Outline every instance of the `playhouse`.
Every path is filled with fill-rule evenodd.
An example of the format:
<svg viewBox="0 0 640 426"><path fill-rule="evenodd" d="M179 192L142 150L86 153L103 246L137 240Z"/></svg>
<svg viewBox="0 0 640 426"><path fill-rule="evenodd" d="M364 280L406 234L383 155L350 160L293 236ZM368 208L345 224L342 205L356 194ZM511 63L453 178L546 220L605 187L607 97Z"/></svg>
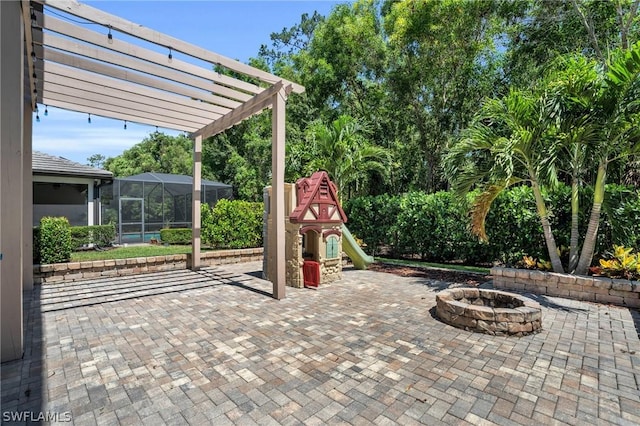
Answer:
<svg viewBox="0 0 640 426"><path fill-rule="evenodd" d="M294 287L316 287L342 278L342 260L344 225L347 219L339 201L336 187L325 171L319 171L309 177L300 179L294 184L285 184L285 225L286 233L285 246L286 268L286 285ZM265 194L264 243L265 248L263 266L263 273L266 279L271 279L270 273L273 269L271 266L275 260L272 256L276 249L270 249L275 237L272 232L271 219L268 209L271 187L266 187Z"/></svg>

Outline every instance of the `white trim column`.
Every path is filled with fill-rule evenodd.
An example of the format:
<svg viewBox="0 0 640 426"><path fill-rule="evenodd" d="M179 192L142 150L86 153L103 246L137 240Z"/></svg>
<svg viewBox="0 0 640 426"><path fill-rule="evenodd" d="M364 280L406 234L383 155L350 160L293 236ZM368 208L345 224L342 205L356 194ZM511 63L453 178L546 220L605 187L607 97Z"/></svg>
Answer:
<svg viewBox="0 0 640 426"><path fill-rule="evenodd" d="M94 181L87 184L87 225L90 226L94 225L95 212L94 193Z"/></svg>
<svg viewBox="0 0 640 426"><path fill-rule="evenodd" d="M192 200L192 270L196 271L200 269L201 227L201 173L202 149L202 135L197 135L194 140L193 163L193 177Z"/></svg>
<svg viewBox="0 0 640 426"><path fill-rule="evenodd" d="M22 256L23 244L22 210L23 204L23 167L22 149L24 85L24 39L21 3L17 1L0 1L0 185L0 252L2 256L0 263L0 304L1 362L22 358L24 348L23 331L22 289L23 281L23 260Z"/></svg>
<svg viewBox="0 0 640 426"><path fill-rule="evenodd" d="M274 269L270 273L273 284L273 297L279 300L285 298L286 263L285 254L285 203L284 184L285 162L285 108L287 95L285 88L281 88L273 97L272 106L272 192L270 202L270 208L275 238L272 247L275 247L275 256Z"/></svg>

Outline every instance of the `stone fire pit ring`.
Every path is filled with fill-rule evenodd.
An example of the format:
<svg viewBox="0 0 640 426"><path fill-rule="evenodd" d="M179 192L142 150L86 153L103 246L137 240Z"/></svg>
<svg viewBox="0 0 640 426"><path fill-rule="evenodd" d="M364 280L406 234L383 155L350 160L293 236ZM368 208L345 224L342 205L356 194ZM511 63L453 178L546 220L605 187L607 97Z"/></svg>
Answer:
<svg viewBox="0 0 640 426"><path fill-rule="evenodd" d="M537 302L522 296L506 292L494 290L471 288L457 288L441 291L436 296L436 315L444 322L452 326L475 332L480 332L493 335L506 335L523 336L541 331L541 308Z"/></svg>

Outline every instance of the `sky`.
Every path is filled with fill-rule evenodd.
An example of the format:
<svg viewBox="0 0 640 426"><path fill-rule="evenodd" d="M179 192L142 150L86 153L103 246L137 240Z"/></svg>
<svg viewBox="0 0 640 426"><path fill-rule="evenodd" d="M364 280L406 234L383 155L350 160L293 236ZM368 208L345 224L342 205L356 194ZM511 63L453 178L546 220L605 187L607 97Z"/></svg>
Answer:
<svg viewBox="0 0 640 426"><path fill-rule="evenodd" d="M270 34L297 25L303 13L313 14L314 10L326 16L335 5L346 1L317 0L313 1L225 1L210 0L206 1L83 1L91 6L214 52L246 63L250 57L256 57L261 44L271 45ZM45 105L38 105L40 122L33 121L33 149L53 155L57 155L85 165L88 157L94 154L101 154L107 157L114 157L141 141L156 128L128 122L126 131L122 121L93 116L88 124L87 115L49 107L45 116ZM177 131L158 129L170 135L178 135ZM118 37L124 37L119 34L113 34Z"/></svg>

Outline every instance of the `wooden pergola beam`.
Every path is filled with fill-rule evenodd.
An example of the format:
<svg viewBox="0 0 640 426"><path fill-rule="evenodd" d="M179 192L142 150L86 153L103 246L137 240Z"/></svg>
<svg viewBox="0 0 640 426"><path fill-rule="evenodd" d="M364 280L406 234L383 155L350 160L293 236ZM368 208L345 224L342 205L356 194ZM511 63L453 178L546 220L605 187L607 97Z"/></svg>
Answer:
<svg viewBox="0 0 640 426"><path fill-rule="evenodd" d="M44 0L45 5L104 26L140 39L169 48L173 50L216 65L220 65L228 69L260 80L269 84L274 84L283 79L274 75L194 45L156 31L73 0ZM291 85L294 93L304 93L304 87L298 84L284 80L285 85Z"/></svg>
<svg viewBox="0 0 640 426"><path fill-rule="evenodd" d="M68 101L72 97L80 100L86 105L90 102L105 109L113 109L114 111L131 114L132 119L138 116L156 116L160 120L168 122L175 122L176 124L197 127L202 125L208 121L205 117L186 113L179 111L172 111L160 105L153 105L153 101L148 98L141 97L136 95L129 95L128 97L121 95L99 93L88 90L78 83L78 87L73 87L45 81L44 86L44 97L53 97L62 94Z"/></svg>
<svg viewBox="0 0 640 426"><path fill-rule="evenodd" d="M24 31L25 44L27 65L28 69L26 70L27 78L29 82L28 86L32 89L36 83L32 76L35 71L34 62L32 58L33 46L34 42L31 27L31 9L29 1L23 0L21 2L22 16ZM36 107L36 96L31 96L30 102L32 111L35 111Z"/></svg>
<svg viewBox="0 0 640 426"><path fill-rule="evenodd" d="M242 103L213 95L209 92L199 90L189 86L173 83L163 79L134 72L122 68L76 56L48 48L44 48L44 58L46 62L45 69L47 65L55 63L92 73L92 75L99 74L95 77L105 76L146 87L164 91L183 96L209 104L222 114L225 114Z"/></svg>
<svg viewBox="0 0 640 426"><path fill-rule="evenodd" d="M225 114L226 110L210 104L171 94L159 90L151 89L137 85L108 78L81 70L69 68L53 63L44 63L44 70L36 69L36 75L47 83L61 85L77 89L85 90L89 93L107 94L112 97L135 101L143 104L170 110L177 110L183 114L188 114L192 116L209 117L209 120L214 120Z"/></svg>
<svg viewBox="0 0 640 426"><path fill-rule="evenodd" d="M194 127L185 123L178 124L174 120L166 121L160 119L152 114L135 114L112 107L105 108L104 106L96 102L86 100L64 95L54 94L42 96L42 103L47 105L65 109L71 111L120 120L125 120L129 122L161 127L180 131L189 132L196 130L198 126Z"/></svg>
<svg viewBox="0 0 640 426"><path fill-rule="evenodd" d="M158 53L115 38L109 39L103 34L83 28L50 16L44 16L44 28L50 31L115 52L172 69L222 85L217 91L227 97L240 101L248 100L254 94L260 93L264 89L256 85L223 75L212 69L208 69L182 61L176 58L169 59L167 54Z"/></svg>
<svg viewBox="0 0 640 426"><path fill-rule="evenodd" d="M213 83L212 81L194 77L172 69L132 58L99 48L77 42L47 33L43 34L43 42L46 47L51 47L98 61L127 68L134 71L191 86L208 92L216 94L229 102L219 102L220 105L230 107L231 103L238 105L239 101L223 97L230 89Z"/></svg>
<svg viewBox="0 0 640 426"><path fill-rule="evenodd" d="M279 81L266 90L256 95L250 100L213 122L205 126L190 136L193 138L201 136L205 139L220 133L246 119L258 113L271 106L274 94L278 93L284 86L284 81Z"/></svg>

